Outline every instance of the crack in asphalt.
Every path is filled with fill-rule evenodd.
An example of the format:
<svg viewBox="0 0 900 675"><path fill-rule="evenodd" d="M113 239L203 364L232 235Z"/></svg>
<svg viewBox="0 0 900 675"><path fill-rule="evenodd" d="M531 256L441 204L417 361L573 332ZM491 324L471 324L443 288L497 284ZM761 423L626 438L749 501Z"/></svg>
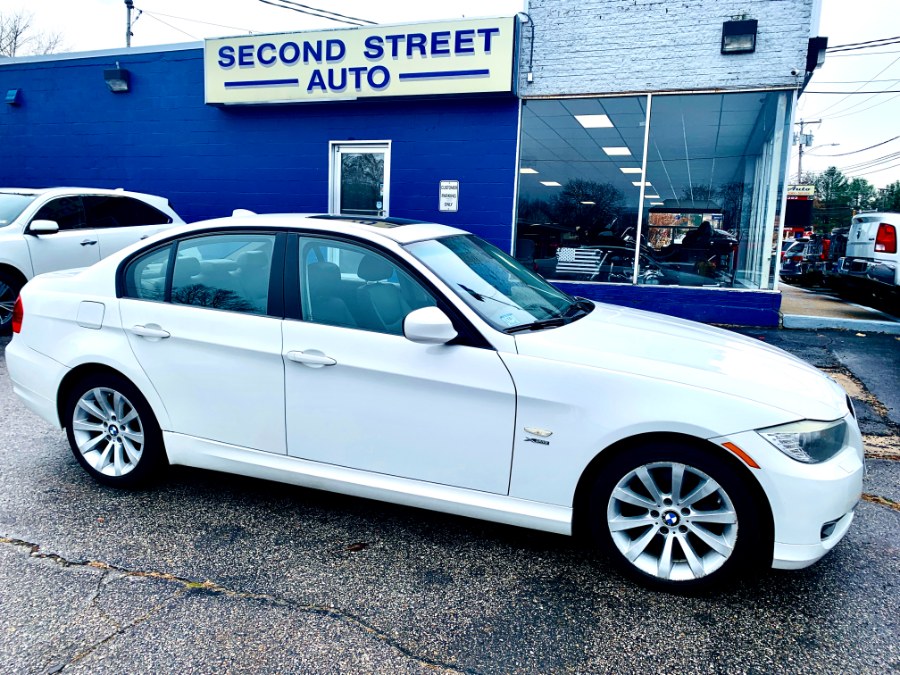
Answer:
<svg viewBox="0 0 900 675"><path fill-rule="evenodd" d="M163 601L152 607L148 611L125 624L121 625L111 619L112 624L119 626L113 632L78 652L69 659L69 661L47 671L48 675L62 672L68 667L75 664L92 653L105 644L151 618L165 607L187 593L188 588L180 588ZM70 562L70 566L76 566Z"/></svg>
<svg viewBox="0 0 900 675"><path fill-rule="evenodd" d="M64 567L83 568L93 568L104 572L88 604L92 606L101 593L104 579L114 572L126 577L157 579L182 586L177 591L140 616L123 625L107 617L117 628L108 635L78 652L67 662L50 669L47 673L59 673L84 658L109 641L151 618L167 605L190 593L202 593L244 600L252 600L328 618L357 627L369 636L387 645L426 668L464 675L480 675L480 671L455 665L418 655L385 632L357 615L333 607L303 604L270 594L239 591L228 588L210 580L200 582L159 571L134 570L100 561L71 561L57 554L42 551L40 545L19 539L0 536L0 544L28 551L31 557L48 560Z"/></svg>

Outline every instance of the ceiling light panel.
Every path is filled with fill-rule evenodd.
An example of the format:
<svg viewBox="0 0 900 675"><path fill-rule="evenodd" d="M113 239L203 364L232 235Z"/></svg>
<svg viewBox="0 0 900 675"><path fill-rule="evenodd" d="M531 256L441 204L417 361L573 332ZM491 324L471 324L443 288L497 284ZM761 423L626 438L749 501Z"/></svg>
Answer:
<svg viewBox="0 0 900 675"><path fill-rule="evenodd" d="M602 148L605 153L609 156L630 156L631 152L628 147L620 146L607 146Z"/></svg>
<svg viewBox="0 0 900 675"><path fill-rule="evenodd" d="M589 115L575 115L575 119L586 129L603 128L613 128L614 126L608 116L603 114L591 114Z"/></svg>

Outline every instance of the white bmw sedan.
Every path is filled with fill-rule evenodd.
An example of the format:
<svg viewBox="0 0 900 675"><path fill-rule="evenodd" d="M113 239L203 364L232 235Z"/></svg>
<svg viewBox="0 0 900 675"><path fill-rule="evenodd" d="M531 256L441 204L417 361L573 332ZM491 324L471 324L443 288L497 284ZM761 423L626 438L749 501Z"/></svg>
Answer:
<svg viewBox="0 0 900 675"><path fill-rule="evenodd" d="M396 219L366 220L330 216L248 215L172 228L83 270L42 274L25 286L16 304L6 360L16 393L39 415L66 433L76 459L92 477L108 485L127 487L146 481L169 463L218 470L565 534L584 533L628 573L652 586L673 590L706 587L763 567L802 568L824 556L847 533L862 486L864 449L850 400L836 383L806 364L772 347L705 325L567 296L480 238L451 227Z"/></svg>

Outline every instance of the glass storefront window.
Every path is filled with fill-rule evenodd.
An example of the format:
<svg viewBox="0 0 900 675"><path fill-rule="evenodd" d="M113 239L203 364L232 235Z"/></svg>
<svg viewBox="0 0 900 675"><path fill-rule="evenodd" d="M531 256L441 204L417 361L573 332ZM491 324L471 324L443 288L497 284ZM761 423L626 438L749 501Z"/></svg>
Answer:
<svg viewBox="0 0 900 675"><path fill-rule="evenodd" d="M791 93L775 91L720 94L663 95L588 99L526 101L523 110L516 258L552 280L771 289L774 275L770 262L788 153ZM651 109L646 149L647 108Z"/></svg>

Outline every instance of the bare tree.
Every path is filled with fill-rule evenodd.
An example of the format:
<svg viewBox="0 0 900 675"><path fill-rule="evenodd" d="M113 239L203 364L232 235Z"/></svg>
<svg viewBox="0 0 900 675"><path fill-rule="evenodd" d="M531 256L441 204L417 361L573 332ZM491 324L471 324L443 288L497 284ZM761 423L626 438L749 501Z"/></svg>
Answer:
<svg viewBox="0 0 900 675"><path fill-rule="evenodd" d="M20 10L15 12L7 13L0 12L0 57L9 57L52 53L63 48L61 33L38 31L33 25L33 14Z"/></svg>

